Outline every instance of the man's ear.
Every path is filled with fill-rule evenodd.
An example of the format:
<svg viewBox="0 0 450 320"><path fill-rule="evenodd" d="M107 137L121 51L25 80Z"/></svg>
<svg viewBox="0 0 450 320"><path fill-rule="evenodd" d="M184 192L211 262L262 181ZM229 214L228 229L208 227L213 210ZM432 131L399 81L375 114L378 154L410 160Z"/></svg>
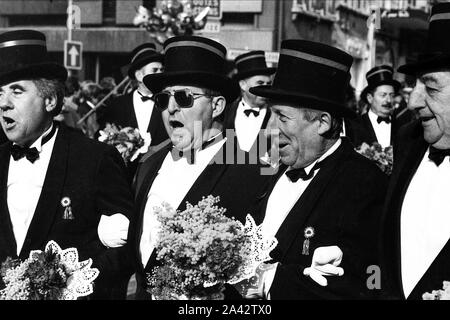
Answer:
<svg viewBox="0 0 450 320"><path fill-rule="evenodd" d="M216 96L212 98L212 112L213 110L212 117L213 119L217 117L223 113L225 109L226 103L226 99L222 96Z"/></svg>
<svg viewBox="0 0 450 320"><path fill-rule="evenodd" d="M135 77L138 82L142 83L143 81L144 74L143 73L141 69L140 69L136 71L135 72Z"/></svg>
<svg viewBox="0 0 450 320"><path fill-rule="evenodd" d="M53 96L45 98L44 103L45 103L45 107L46 111L50 113L51 112L56 109L57 104L57 100L56 96Z"/></svg>
<svg viewBox="0 0 450 320"><path fill-rule="evenodd" d="M244 80L240 80L239 83L239 85L242 91L247 91L248 87L247 89L247 82Z"/></svg>
<svg viewBox="0 0 450 320"><path fill-rule="evenodd" d="M319 135L323 135L331 129L331 126L332 118L330 114L326 112L322 112L320 115L319 122L318 133Z"/></svg>
<svg viewBox="0 0 450 320"><path fill-rule="evenodd" d="M372 104L374 98L372 93L368 93L366 96L366 98L369 104Z"/></svg>

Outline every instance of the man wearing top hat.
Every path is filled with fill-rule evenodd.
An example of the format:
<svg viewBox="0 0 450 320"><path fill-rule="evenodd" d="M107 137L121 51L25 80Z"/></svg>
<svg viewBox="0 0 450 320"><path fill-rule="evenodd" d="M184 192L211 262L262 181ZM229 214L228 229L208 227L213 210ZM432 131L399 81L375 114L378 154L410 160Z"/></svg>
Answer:
<svg viewBox="0 0 450 320"><path fill-rule="evenodd" d="M167 133L164 127L161 117L161 113L158 109L154 107L153 94L145 85L142 81L145 75L163 72L163 54L156 51L156 46L152 43L144 43L133 50L131 54L128 70L128 76L132 79L137 81L138 85L137 89L129 93L114 98L104 109L100 120L101 126L104 127L106 123L113 123L121 127L132 127L138 129L144 141L144 148L150 146L157 145L168 138ZM134 161L128 164L128 174L130 182L133 178L139 161Z"/></svg>
<svg viewBox="0 0 450 320"><path fill-rule="evenodd" d="M361 299L371 297L371 293L366 285L368 267L377 263L376 249L379 219L387 183L385 176L372 162L355 152L351 143L345 137L339 138L343 120L355 115L345 104L345 95L350 78L351 56L341 50L319 43L301 40L284 40L281 45L279 64L272 86L260 86L249 89L252 94L266 97L270 100L271 116L268 127L274 134L271 141L279 147L280 167L261 203L262 231L268 236L276 236L278 244L271 254L273 261L260 267L260 285L248 291L248 295L275 299Z"/></svg>
<svg viewBox="0 0 450 320"><path fill-rule="evenodd" d="M257 165L236 164L234 160L236 144L234 137L225 136L221 116L224 111L227 101L234 101L239 94L238 85L225 75L226 49L221 44L206 38L194 36L172 37L164 43L165 59L165 71L159 74L147 75L144 79L144 83L155 95L155 105L162 110L163 120L171 141L162 144L143 157L137 172L135 182L136 202L139 210L137 219L130 227L129 235L136 259L137 299L146 299L151 297L147 292L146 276L156 264L155 246L159 229L154 208L164 201L179 210L185 210L187 201L194 205L205 196L211 195L221 197L218 205L227 209L226 213L243 222L247 213L253 213L253 203L267 179Z"/></svg>
<svg viewBox="0 0 450 320"><path fill-rule="evenodd" d="M397 71L416 77L416 83L410 96L408 108L417 114L418 120L403 127L397 136L401 143L394 153L394 168L389 185L383 218L383 224L381 236L381 271L382 279L381 288L385 298L406 299L422 299L422 294L442 288L443 281L450 280L450 220L448 199L450 184L450 43L441 40L450 30L450 3L441 3L434 6L431 11L426 50L420 55L416 63L401 66Z"/></svg>
<svg viewBox="0 0 450 320"><path fill-rule="evenodd" d="M18 30L0 34L0 124L10 142L0 145L0 262L9 257L27 259L31 250L43 249L48 241L55 240L63 249L73 247L78 249L80 260L93 259L93 267L99 268L100 274L95 281L93 298L107 299L117 297L123 297L126 292L126 286L116 287L122 277L121 256L127 237L128 224L133 214L133 197L127 182L123 160L115 148L89 139L79 132L51 121L61 111L64 95L64 82L68 74L64 67L49 61L47 54L45 34L32 30Z"/></svg>
<svg viewBox="0 0 450 320"><path fill-rule="evenodd" d="M391 146L400 126L411 120L410 118L405 115L399 117L395 114L394 103L394 98L400 87L400 83L393 79L393 68L387 65L382 65L374 68L367 72L366 77L368 84L361 94L361 99L367 103L369 107L368 112L364 114L356 120L347 120L345 129L346 135L350 139L356 148L363 143L371 144L377 142L383 147Z"/></svg>
<svg viewBox="0 0 450 320"><path fill-rule="evenodd" d="M256 96L249 92L250 87L262 85L271 85L272 77L277 68L268 68L266 64L265 55L264 51L250 51L235 58L235 62L237 73L234 77L239 83L241 93L240 97L227 108L225 115L225 128L235 130L238 142L241 149L249 152L254 146L258 147L258 139L261 130L266 128L270 116L270 112L265 98Z"/></svg>
<svg viewBox="0 0 450 320"><path fill-rule="evenodd" d="M109 105L105 107L104 114L101 120L103 124L107 122L116 124L122 127L130 126L139 130L147 145L156 145L167 139L168 137L163 125L160 112L154 107L154 103L152 99L153 93L147 88L143 82L143 77L149 74L159 73L163 71L163 54L156 51L156 46L152 43L145 43L132 50L128 72L129 78L137 81L138 85L137 89L130 93L117 97L111 101Z"/></svg>

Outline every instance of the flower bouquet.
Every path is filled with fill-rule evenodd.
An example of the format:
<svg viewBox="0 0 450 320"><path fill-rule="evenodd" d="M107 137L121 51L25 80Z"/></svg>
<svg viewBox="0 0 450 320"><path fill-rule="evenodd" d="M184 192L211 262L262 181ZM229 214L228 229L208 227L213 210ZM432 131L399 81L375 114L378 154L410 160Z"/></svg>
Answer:
<svg viewBox="0 0 450 320"><path fill-rule="evenodd" d="M78 254L77 249L73 248L62 250L56 242L51 241L46 244L45 251L37 250L31 251L28 259L22 262L18 259L13 259L9 258L2 264L1 271L1 275L5 286L0 292L0 300L75 300L79 297L87 296L93 292L92 282L98 277L99 271L95 268L91 268L92 260L78 261Z"/></svg>
<svg viewBox="0 0 450 320"><path fill-rule="evenodd" d="M207 196L194 206L188 203L186 210L180 212L175 210L164 202L162 207L155 207L158 220L161 226L156 247L159 264L148 276L149 292L158 300L186 299L193 300L218 300L223 298L224 283L234 284L254 276L256 269L261 263L270 259L269 253L277 245L277 241L274 237L270 239L263 239L261 232L261 226L256 226L252 217L247 215L245 225L233 218L229 218L223 214L227 210L214 205L219 201L219 197Z"/></svg>
<svg viewBox="0 0 450 320"><path fill-rule="evenodd" d="M379 143L375 142L371 146L366 143L362 143L359 147L355 149L358 153L375 162L380 169L386 174L389 175L392 173L393 157L393 151L392 146L387 146L389 147L383 148Z"/></svg>
<svg viewBox="0 0 450 320"><path fill-rule="evenodd" d="M443 289L438 290L434 290L430 293L427 292L422 295L422 299L425 300L450 300L450 282L448 281L443 281Z"/></svg>
<svg viewBox="0 0 450 320"><path fill-rule="evenodd" d="M138 129L130 127L118 128L115 124L111 124L107 123L105 128L99 132L100 134L98 140L113 146L117 149L126 163L128 163L135 160L140 153L146 151L142 149L144 148L144 141L140 134Z"/></svg>

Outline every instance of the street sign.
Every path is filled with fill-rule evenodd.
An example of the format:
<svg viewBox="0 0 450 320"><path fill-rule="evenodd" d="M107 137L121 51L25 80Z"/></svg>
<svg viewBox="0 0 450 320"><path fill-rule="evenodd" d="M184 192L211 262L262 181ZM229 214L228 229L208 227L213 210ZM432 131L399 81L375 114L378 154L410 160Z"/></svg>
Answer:
<svg viewBox="0 0 450 320"><path fill-rule="evenodd" d="M192 3L192 7L195 14L195 15L202 11L204 8L209 7L210 9L208 13L208 20L211 19L218 19L218 20L222 19L221 0L193 0Z"/></svg>
<svg viewBox="0 0 450 320"><path fill-rule="evenodd" d="M83 48L82 42L76 41L71 41L65 40L64 43L64 66L68 69L81 70L82 68L82 46Z"/></svg>

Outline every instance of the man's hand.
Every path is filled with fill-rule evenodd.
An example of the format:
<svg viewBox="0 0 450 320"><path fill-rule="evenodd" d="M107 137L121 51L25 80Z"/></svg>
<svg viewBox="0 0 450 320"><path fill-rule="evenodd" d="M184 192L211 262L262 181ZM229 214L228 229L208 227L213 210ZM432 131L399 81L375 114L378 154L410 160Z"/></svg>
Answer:
<svg viewBox="0 0 450 320"><path fill-rule="evenodd" d="M110 216L102 215L98 227L98 234L99 238L103 244L107 247L113 248L118 247L125 245L127 238L129 222L128 218L122 214L118 213Z"/></svg>
<svg viewBox="0 0 450 320"><path fill-rule="evenodd" d="M338 267L342 261L343 253L339 247L335 246L330 246L326 247L320 247L315 249L312 260L312 263L310 267L304 269L303 274L310 277L317 283L322 286L327 286L328 282L325 276L341 276L345 273L342 267Z"/></svg>

